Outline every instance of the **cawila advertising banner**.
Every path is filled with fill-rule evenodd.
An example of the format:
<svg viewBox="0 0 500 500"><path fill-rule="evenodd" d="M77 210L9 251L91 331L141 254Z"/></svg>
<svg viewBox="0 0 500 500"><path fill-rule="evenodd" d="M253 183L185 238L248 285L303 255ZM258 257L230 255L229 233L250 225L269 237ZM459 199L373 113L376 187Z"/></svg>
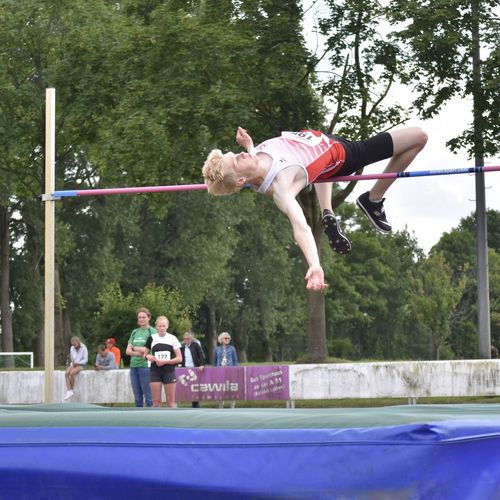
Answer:
<svg viewBox="0 0 500 500"><path fill-rule="evenodd" d="M243 400L289 400L289 379L288 366L267 365L261 366L213 367L201 369L197 368L176 368L176 401Z"/></svg>
<svg viewBox="0 0 500 500"><path fill-rule="evenodd" d="M213 368L176 368L176 376L177 380L175 397L176 401L231 400L245 400L245 377L244 370L239 367L215 367Z"/></svg>
<svg viewBox="0 0 500 500"><path fill-rule="evenodd" d="M281 366L273 366L250 366L244 367L246 371L246 400L289 400L289 373L287 365Z"/></svg>

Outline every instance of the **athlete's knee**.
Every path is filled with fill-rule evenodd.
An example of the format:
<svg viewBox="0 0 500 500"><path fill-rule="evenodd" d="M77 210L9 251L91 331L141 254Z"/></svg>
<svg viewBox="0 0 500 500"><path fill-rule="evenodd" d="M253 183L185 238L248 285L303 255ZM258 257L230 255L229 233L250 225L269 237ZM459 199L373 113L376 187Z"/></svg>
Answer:
<svg viewBox="0 0 500 500"><path fill-rule="evenodd" d="M428 140L428 136L427 134L422 128L418 127L414 127L414 135L415 147L416 147L420 150L424 148Z"/></svg>
<svg viewBox="0 0 500 500"><path fill-rule="evenodd" d="M426 144L428 137L425 131L419 127L407 127L409 128L399 129L394 131L390 131L393 141L394 154L396 155L412 150L418 153Z"/></svg>

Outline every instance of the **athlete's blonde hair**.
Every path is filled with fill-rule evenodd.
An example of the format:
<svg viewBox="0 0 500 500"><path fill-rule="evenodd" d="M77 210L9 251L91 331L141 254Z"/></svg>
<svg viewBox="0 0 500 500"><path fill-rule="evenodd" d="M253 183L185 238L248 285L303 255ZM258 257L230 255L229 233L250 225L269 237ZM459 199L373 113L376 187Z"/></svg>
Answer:
<svg viewBox="0 0 500 500"><path fill-rule="evenodd" d="M167 330L169 326L169 321L167 317L163 315L161 315L156 318L155 325L156 325L161 321L162 321L166 322L167 326Z"/></svg>
<svg viewBox="0 0 500 500"><path fill-rule="evenodd" d="M228 195L233 194L241 190L241 187L236 185L237 177L233 170L224 174L223 155L220 149L214 149L209 154L203 166L202 173L210 194L217 195Z"/></svg>

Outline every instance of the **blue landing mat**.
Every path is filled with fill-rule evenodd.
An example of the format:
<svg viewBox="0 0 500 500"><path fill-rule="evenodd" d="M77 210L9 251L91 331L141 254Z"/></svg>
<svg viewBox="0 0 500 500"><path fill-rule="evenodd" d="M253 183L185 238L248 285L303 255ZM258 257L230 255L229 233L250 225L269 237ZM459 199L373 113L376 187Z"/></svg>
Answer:
<svg viewBox="0 0 500 500"><path fill-rule="evenodd" d="M57 422L61 412L53 407L43 407L44 420L36 426L37 409L32 407L13 407L8 422L4 419L10 412L8 407L0 408L0 499L139 499L152 497L181 499L278 498L305 499L500 499L500 415L498 405L454 405L436 407L421 405L421 411L414 407L397 407L351 410L365 416L364 425L350 428L343 425L330 427L340 415L344 422L348 413L333 409L318 412L325 421L323 427L317 427L318 411L302 410L294 415L303 423L295 428L288 427L295 410L254 411L250 410L123 411L83 407L80 412L76 405L69 411L79 423L50 426L49 421ZM414 422L392 425L369 425L370 415L389 416L398 415L392 421L413 416ZM96 410L106 422L101 428L94 420L82 426L86 414L93 417ZM128 426L119 420L131 414L147 422ZM204 417L210 423L209 427L188 427ZM146 415L162 418L162 425L154 425ZM34 420L30 426L19 416L29 414ZM434 413L435 420L427 422L417 420ZM283 429L275 426L280 412L283 418ZM113 426L110 418L114 415L119 425ZM306 423L308 413L313 425L308 428ZM169 425L169 421L174 421L182 425ZM211 427L217 419L219 428ZM18 426L12 419L17 414ZM478 413L483 406L484 416Z"/></svg>

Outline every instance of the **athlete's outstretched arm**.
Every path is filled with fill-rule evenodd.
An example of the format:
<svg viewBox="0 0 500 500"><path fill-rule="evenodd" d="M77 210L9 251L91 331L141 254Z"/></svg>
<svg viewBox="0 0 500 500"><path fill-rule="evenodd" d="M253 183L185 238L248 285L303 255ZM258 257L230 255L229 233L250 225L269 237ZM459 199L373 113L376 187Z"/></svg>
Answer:
<svg viewBox="0 0 500 500"><path fill-rule="evenodd" d="M243 147L249 152L254 148L253 140L246 130L241 127L238 127L236 134L236 142Z"/></svg>
<svg viewBox="0 0 500 500"><path fill-rule="evenodd" d="M291 195L280 196L275 191L273 198L279 209L286 214L291 223L295 240L301 249L308 264L308 270L305 276L307 283L306 287L311 290L320 291L328 286L324 281L324 274L321 266L315 241L311 229L308 225L302 209L296 199Z"/></svg>

